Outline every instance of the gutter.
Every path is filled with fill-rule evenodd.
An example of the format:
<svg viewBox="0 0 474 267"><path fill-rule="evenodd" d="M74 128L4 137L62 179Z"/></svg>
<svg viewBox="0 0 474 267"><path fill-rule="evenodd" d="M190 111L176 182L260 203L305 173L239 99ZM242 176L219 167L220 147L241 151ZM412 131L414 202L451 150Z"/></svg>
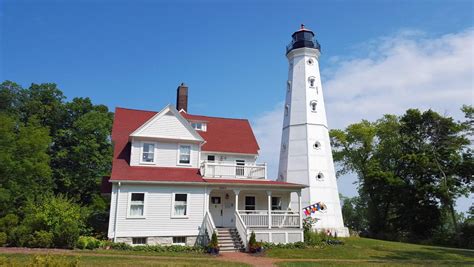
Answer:
<svg viewBox="0 0 474 267"><path fill-rule="evenodd" d="M114 243L116 242L117 234L117 227L118 203L120 190L121 184L120 180L118 183L118 185L116 198L115 207L114 224L114 237L113 241Z"/></svg>

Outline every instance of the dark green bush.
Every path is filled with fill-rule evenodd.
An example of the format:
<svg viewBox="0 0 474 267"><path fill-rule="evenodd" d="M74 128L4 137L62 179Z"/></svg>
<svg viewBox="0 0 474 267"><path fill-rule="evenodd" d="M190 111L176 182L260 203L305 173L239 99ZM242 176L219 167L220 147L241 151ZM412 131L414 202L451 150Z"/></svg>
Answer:
<svg viewBox="0 0 474 267"><path fill-rule="evenodd" d="M111 243L110 248L117 250L139 251L152 252L197 252L201 253L204 252L204 248L199 246L192 246L194 247L189 246L173 245L168 246L152 245L148 245L132 246L125 243Z"/></svg>
<svg viewBox="0 0 474 267"><path fill-rule="evenodd" d="M0 247L3 247L7 242L7 234L4 232L0 232Z"/></svg>
<svg viewBox="0 0 474 267"><path fill-rule="evenodd" d="M303 242L298 242L286 244L278 244L266 242L265 242L262 244L265 249L279 248L286 249L303 249L307 247L307 245Z"/></svg>
<svg viewBox="0 0 474 267"><path fill-rule="evenodd" d="M30 247L49 248L53 246L53 234L49 232L43 231L37 231L33 233L28 241L27 245Z"/></svg>

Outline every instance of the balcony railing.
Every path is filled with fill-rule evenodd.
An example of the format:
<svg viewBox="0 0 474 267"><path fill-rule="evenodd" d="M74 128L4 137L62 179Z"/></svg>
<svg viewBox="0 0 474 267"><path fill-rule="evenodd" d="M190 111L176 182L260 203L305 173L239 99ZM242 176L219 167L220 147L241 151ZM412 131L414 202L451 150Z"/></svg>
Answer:
<svg viewBox="0 0 474 267"><path fill-rule="evenodd" d="M268 216L268 210L239 210L239 213L243 221L247 227L254 228L268 228L269 226L268 222L270 217L271 223L271 228L300 228L300 214L295 211L282 211L272 210L270 214L272 216Z"/></svg>
<svg viewBox="0 0 474 267"><path fill-rule="evenodd" d="M212 162L204 161L201 166L201 172L204 177L217 178L232 178L255 179L266 179L266 170L267 168L265 163L261 164L256 163L252 164L241 164L230 162Z"/></svg>

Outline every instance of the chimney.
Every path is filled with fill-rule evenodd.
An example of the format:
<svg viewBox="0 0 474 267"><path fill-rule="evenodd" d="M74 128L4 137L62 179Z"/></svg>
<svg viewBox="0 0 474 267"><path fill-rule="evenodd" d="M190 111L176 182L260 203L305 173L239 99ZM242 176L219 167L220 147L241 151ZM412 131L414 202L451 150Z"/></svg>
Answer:
<svg viewBox="0 0 474 267"><path fill-rule="evenodd" d="M177 88L177 98L176 107L178 111L185 110L183 111L187 112L188 98L188 85L187 87L184 83L180 83L182 84Z"/></svg>

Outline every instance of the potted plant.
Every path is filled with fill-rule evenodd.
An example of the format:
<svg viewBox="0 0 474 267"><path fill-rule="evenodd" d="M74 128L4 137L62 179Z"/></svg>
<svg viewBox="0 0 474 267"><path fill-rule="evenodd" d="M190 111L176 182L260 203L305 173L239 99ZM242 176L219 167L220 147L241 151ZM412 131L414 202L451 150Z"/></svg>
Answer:
<svg viewBox="0 0 474 267"><path fill-rule="evenodd" d="M218 255L220 249L218 245L218 241L216 232L213 232L211 239L207 247L209 253L213 255Z"/></svg>
<svg viewBox="0 0 474 267"><path fill-rule="evenodd" d="M262 243L256 241L256 236L253 230L250 236L248 244L250 254L251 253L258 253L262 251Z"/></svg>

